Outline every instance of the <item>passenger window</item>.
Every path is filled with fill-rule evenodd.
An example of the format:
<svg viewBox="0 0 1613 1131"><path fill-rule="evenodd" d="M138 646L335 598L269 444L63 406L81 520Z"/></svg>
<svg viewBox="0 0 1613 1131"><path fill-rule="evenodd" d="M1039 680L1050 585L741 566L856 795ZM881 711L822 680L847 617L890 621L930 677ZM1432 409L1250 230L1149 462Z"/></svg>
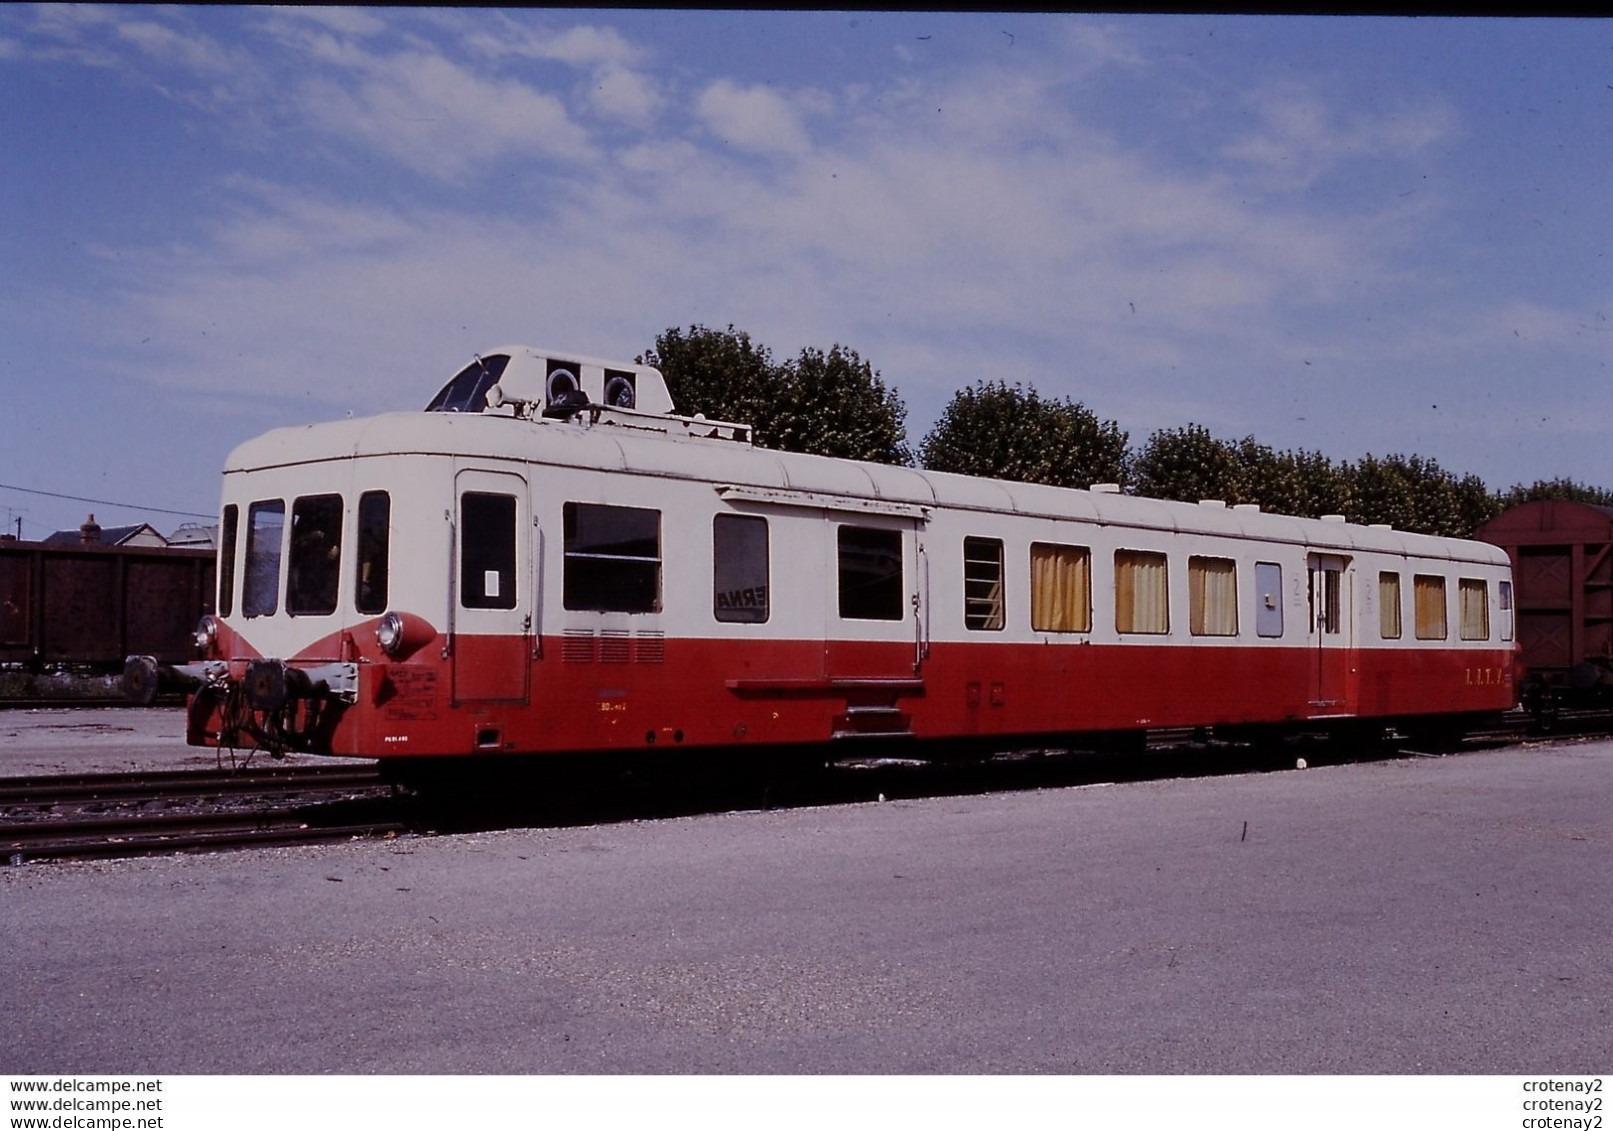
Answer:
<svg viewBox="0 0 1613 1131"><path fill-rule="evenodd" d="M564 607L569 610L635 612L659 612L661 608L660 580L661 568L660 514L659 510L572 502L563 506L564 571L562 581Z"/></svg>
<svg viewBox="0 0 1613 1131"><path fill-rule="evenodd" d="M720 514L715 517L713 527L713 607L715 619L721 622L742 623L764 623L769 618L769 559L768 526L766 519L755 516Z"/></svg>
<svg viewBox="0 0 1613 1131"><path fill-rule="evenodd" d="M517 500L514 496L466 491L461 497L460 570L461 605L468 608L513 610L517 604L516 579L516 532Z"/></svg>
<svg viewBox="0 0 1613 1131"><path fill-rule="evenodd" d="M1284 631L1282 575L1281 567L1278 563L1256 562L1255 567L1256 609L1256 631L1258 636L1269 638L1281 637Z"/></svg>
<svg viewBox="0 0 1613 1131"><path fill-rule="evenodd" d="M1445 578L1433 575L1414 575L1414 613L1416 638L1424 640L1442 640L1447 638Z"/></svg>
<svg viewBox="0 0 1613 1131"><path fill-rule="evenodd" d="M903 617L903 554L901 531L843 525L838 528L838 605L840 618L900 621Z"/></svg>
<svg viewBox="0 0 1613 1131"><path fill-rule="evenodd" d="M355 583L355 604L359 613L376 614L384 612L388 606L389 586L390 499L386 491L372 491L361 494L358 509L358 538Z"/></svg>
<svg viewBox="0 0 1613 1131"><path fill-rule="evenodd" d="M1119 633L1166 634L1169 630L1167 559L1165 554L1152 552L1120 550L1115 552L1116 590L1116 628Z"/></svg>
<svg viewBox="0 0 1613 1131"><path fill-rule="evenodd" d="M1030 548L1031 626L1034 632L1090 632L1091 626L1090 551L1084 547L1045 543L1033 543Z"/></svg>
<svg viewBox="0 0 1613 1131"><path fill-rule="evenodd" d="M1503 580L1498 583L1498 598L1499 608L1502 614L1501 622L1501 639L1505 641L1513 640L1513 595L1511 582Z"/></svg>
<svg viewBox="0 0 1613 1131"><path fill-rule="evenodd" d="M1487 583L1481 579L1460 579L1458 592L1459 600L1459 635L1462 640L1487 640L1489 636L1488 593Z"/></svg>
<svg viewBox="0 0 1613 1131"><path fill-rule="evenodd" d="M231 504L224 508L221 527L221 545L218 563L218 596L217 607L220 615L226 617L232 614L234 606L235 559L237 544L239 513L237 505Z"/></svg>
<svg viewBox="0 0 1613 1131"><path fill-rule="evenodd" d="M1379 606L1380 636L1384 639L1399 639L1402 634L1400 575L1396 572L1380 572L1379 581Z"/></svg>
<svg viewBox="0 0 1613 1131"><path fill-rule="evenodd" d="M969 630L1001 630L1005 625L1003 580L1004 564L1004 543L999 539L967 537L963 540L964 624Z"/></svg>
<svg viewBox="0 0 1613 1131"><path fill-rule="evenodd" d="M1201 636L1236 636L1238 632L1236 566L1234 560L1206 557L1189 557L1190 634Z"/></svg>
<svg viewBox="0 0 1613 1131"><path fill-rule="evenodd" d="M291 552L288 573L286 611L292 615L328 615L337 609L343 515L343 501L340 495L300 496L293 502Z"/></svg>
<svg viewBox="0 0 1613 1131"><path fill-rule="evenodd" d="M249 508L245 571L242 599L242 615L249 618L276 614L279 606L279 578L285 505L282 499L254 502Z"/></svg>

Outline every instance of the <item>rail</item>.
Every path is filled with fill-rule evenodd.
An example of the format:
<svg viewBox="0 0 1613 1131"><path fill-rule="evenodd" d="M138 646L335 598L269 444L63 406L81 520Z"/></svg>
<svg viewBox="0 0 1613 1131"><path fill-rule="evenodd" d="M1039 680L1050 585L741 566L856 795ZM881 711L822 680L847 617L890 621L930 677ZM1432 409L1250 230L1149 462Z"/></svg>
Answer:
<svg viewBox="0 0 1613 1131"><path fill-rule="evenodd" d="M0 781L0 859L14 865L45 859L113 857L239 847L280 845L404 833L409 830L394 802L392 791L373 768L315 766L281 768L250 772L186 771L130 775L106 774L16 778Z"/></svg>

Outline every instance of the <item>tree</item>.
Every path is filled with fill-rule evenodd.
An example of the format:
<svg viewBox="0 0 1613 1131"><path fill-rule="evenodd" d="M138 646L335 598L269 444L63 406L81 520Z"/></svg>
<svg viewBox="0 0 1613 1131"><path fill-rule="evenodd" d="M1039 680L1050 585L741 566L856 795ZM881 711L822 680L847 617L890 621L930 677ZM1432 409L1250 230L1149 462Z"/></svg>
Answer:
<svg viewBox="0 0 1613 1131"><path fill-rule="evenodd" d="M780 369L778 396L756 420L756 442L765 447L892 464L911 464L911 456L905 440L905 404L855 350L836 344L827 353L814 347L804 348L798 358Z"/></svg>
<svg viewBox="0 0 1613 1131"><path fill-rule="evenodd" d="M1381 459L1367 454L1350 469L1351 504L1344 513L1352 522L1389 524L1399 530L1452 537L1469 537L1477 522L1494 513L1494 501L1480 479L1470 475L1460 480L1433 460L1417 456L1391 455Z"/></svg>
<svg viewBox="0 0 1613 1131"><path fill-rule="evenodd" d="M1504 508L1499 496L1490 490L1480 477L1470 473L1462 477L1456 484L1460 537L1471 538L1479 526L1500 514Z"/></svg>
<svg viewBox="0 0 1613 1131"><path fill-rule="evenodd" d="M661 370L676 409L680 414L751 424L766 405L776 399L779 385L777 370L766 347L753 344L748 334L729 325L725 332L691 324L686 334L673 326L657 337L655 347L637 359L638 363L652 365Z"/></svg>
<svg viewBox="0 0 1613 1131"><path fill-rule="evenodd" d="M638 361L660 368L679 413L750 424L756 446L888 463L911 462L905 439L905 406L868 363L851 348L836 344L827 352L809 346L792 362L777 364L766 347L753 343L749 335L730 324L725 332L691 324L686 332L670 327Z"/></svg>
<svg viewBox="0 0 1613 1131"><path fill-rule="evenodd" d="M1517 483L1507 491L1498 496L1497 503L1501 510L1527 502L1545 500L1562 500L1606 506L1613 505L1613 491L1580 483L1568 478L1558 478L1550 480L1538 480L1528 487Z"/></svg>
<svg viewBox="0 0 1613 1131"><path fill-rule="evenodd" d="M926 469L1066 487L1087 487L1096 482L1125 482L1128 435L1113 421L1101 422L1094 413L1076 401L1042 399L1034 389L981 380L972 387L958 391L920 447L920 462Z"/></svg>
<svg viewBox="0 0 1613 1131"><path fill-rule="evenodd" d="M1161 429L1151 434L1142 451L1132 460L1133 490L1138 495L1153 498L1191 502L1208 499L1218 499L1233 503L1258 501L1244 496L1244 475L1238 447L1216 438L1203 426L1192 424L1176 429Z"/></svg>
<svg viewBox="0 0 1613 1131"><path fill-rule="evenodd" d="M1236 445L1240 474L1239 487L1230 501L1256 503L1266 512L1315 518L1324 514L1344 513L1350 497L1348 471L1321 453L1302 450L1277 453L1249 436Z"/></svg>

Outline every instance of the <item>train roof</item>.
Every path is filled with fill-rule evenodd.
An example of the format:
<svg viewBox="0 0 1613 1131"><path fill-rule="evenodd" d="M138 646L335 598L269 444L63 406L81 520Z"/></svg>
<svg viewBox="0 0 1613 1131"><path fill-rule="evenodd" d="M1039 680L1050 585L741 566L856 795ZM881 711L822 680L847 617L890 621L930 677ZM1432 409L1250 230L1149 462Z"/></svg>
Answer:
<svg viewBox="0 0 1613 1131"><path fill-rule="evenodd" d="M1500 565L1508 561L1503 550L1485 543L1346 523L1337 518L1309 519L1210 502L1194 504L1135 497L1104 490L1085 490L999 480L753 447L748 441L706 436L700 419L671 418L679 427L653 427L643 418L581 413L569 420L531 419L496 413L413 412L389 414L273 430L238 446L226 460L226 475L340 459L417 455L513 460L529 464L612 471L710 483L723 498L744 501L918 517L939 508L1090 521L1104 525L1248 537L1346 553L1368 551Z"/></svg>

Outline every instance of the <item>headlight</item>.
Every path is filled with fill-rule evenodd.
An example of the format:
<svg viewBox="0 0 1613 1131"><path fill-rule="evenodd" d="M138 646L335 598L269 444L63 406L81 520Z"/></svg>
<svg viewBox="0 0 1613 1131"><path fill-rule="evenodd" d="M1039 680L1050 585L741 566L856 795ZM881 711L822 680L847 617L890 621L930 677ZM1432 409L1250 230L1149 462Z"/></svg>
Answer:
<svg viewBox="0 0 1613 1131"><path fill-rule="evenodd" d="M217 622L212 615L204 615L199 621L194 631L193 638L197 651L205 657L211 655L217 640Z"/></svg>
<svg viewBox="0 0 1613 1131"><path fill-rule="evenodd" d="M396 655L403 643L404 633L404 625L401 616L395 612L388 612L379 622L376 629L377 641L382 651L389 655Z"/></svg>

